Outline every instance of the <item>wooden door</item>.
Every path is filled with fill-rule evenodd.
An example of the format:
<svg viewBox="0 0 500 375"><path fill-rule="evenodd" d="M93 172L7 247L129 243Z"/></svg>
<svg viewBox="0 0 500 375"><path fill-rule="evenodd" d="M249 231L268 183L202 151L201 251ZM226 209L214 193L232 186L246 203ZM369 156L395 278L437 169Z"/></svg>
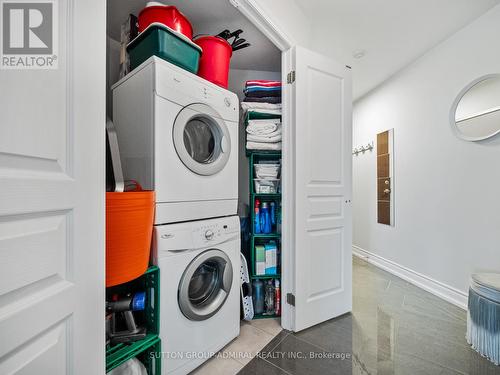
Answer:
<svg viewBox="0 0 500 375"><path fill-rule="evenodd" d="M40 38L54 37L54 51L49 57L58 61L50 69L10 67L0 69L0 269L0 374L5 374L96 375L105 373L104 344L105 339L104 320L105 282L104 278L105 120L105 64L106 2L99 0L51 0L34 2L0 1L5 21L6 3L14 7L17 19L11 19L12 32L25 32L25 38L16 37L20 45L32 43L29 25L52 21L44 30L52 30L52 34L44 34ZM42 2L46 7L38 9Z"/></svg>
<svg viewBox="0 0 500 375"><path fill-rule="evenodd" d="M295 238L295 284L294 291L295 299L294 330L298 331L351 311L352 305L352 221L351 217L352 141L352 114L351 75L350 69L324 56L297 46L294 52L295 72L295 82L291 84L294 110L294 133L295 155L294 159L295 193Z"/></svg>

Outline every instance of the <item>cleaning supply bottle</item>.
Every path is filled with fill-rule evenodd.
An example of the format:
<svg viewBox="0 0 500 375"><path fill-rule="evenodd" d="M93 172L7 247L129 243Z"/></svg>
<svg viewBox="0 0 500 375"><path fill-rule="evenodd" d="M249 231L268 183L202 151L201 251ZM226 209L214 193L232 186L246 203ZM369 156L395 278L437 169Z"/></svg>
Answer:
<svg viewBox="0 0 500 375"><path fill-rule="evenodd" d="M274 304L275 296L275 292L273 282L272 280L268 280L266 284L265 295L265 311L266 315L274 315L275 313L275 308Z"/></svg>
<svg viewBox="0 0 500 375"><path fill-rule="evenodd" d="M264 285L263 281L259 279L255 279L252 284L252 295L254 311L255 314L260 314L264 313Z"/></svg>
<svg viewBox="0 0 500 375"><path fill-rule="evenodd" d="M276 230L277 234L281 234L282 219L281 217L282 213L281 202L279 205L277 217L276 222Z"/></svg>
<svg viewBox="0 0 500 375"><path fill-rule="evenodd" d="M270 218L269 207L267 202L262 202L261 206L260 217L260 229L261 233L266 234L272 233L271 232L271 223Z"/></svg>
<svg viewBox="0 0 500 375"><path fill-rule="evenodd" d="M276 279L275 282L275 314L279 317L281 313L280 308L281 310L281 300L280 302L281 296L280 283L279 279Z"/></svg>
<svg viewBox="0 0 500 375"><path fill-rule="evenodd" d="M271 231L275 231L276 229L276 204L275 202L271 202L270 205L270 215L271 227Z"/></svg>
<svg viewBox="0 0 500 375"><path fill-rule="evenodd" d="M260 207L260 202L261 201L257 200L255 202L254 213L255 211L254 220L254 224L253 222L254 228L254 233L256 234L260 234L261 232L261 217L260 210L259 205Z"/></svg>

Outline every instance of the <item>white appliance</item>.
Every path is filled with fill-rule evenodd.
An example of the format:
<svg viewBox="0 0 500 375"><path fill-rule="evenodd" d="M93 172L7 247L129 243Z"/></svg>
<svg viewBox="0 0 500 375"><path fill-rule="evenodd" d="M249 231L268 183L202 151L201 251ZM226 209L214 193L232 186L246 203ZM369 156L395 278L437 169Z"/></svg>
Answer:
<svg viewBox="0 0 500 375"><path fill-rule="evenodd" d="M162 374L187 374L200 365L233 339L239 335L240 307L240 228L238 216L174 224L159 225L154 227L153 255L161 271L160 298L160 334L163 354Z"/></svg>
<svg viewBox="0 0 500 375"><path fill-rule="evenodd" d="M233 215L237 214L238 185L238 138L239 102L235 94L165 61L153 56L113 86L113 119L117 131L125 180L138 180L144 188L156 190L156 207L155 224L159 224Z"/></svg>

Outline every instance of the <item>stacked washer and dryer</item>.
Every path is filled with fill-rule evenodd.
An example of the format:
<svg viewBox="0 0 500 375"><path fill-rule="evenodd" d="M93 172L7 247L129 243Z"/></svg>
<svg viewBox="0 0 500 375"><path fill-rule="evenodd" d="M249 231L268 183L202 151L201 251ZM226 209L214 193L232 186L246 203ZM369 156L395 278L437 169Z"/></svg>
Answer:
<svg viewBox="0 0 500 375"><path fill-rule="evenodd" d="M160 333L163 349L162 374L187 374L205 361L239 334L240 248L240 226L237 214L238 191L238 139L239 103L236 95L163 60L153 56L113 86L113 117L117 132L125 178L139 181L144 189L156 190L155 222L152 253L153 262L159 266L161 283L160 292Z"/></svg>

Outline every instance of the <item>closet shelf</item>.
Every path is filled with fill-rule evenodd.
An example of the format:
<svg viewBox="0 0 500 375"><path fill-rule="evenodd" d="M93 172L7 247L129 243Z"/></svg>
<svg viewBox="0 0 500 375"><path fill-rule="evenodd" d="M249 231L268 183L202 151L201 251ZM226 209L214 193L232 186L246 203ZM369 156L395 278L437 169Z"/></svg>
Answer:
<svg viewBox="0 0 500 375"><path fill-rule="evenodd" d="M281 234L272 233L270 234L253 234L252 232L252 236L255 238L270 239L277 239L281 238Z"/></svg>
<svg viewBox="0 0 500 375"><path fill-rule="evenodd" d="M258 314L254 315L253 319L259 319L276 318L281 316L279 315L273 314L267 315L269 314Z"/></svg>
<svg viewBox="0 0 500 375"><path fill-rule="evenodd" d="M249 119L250 120L269 119L281 119L281 115L277 114L261 113L263 112L253 111L247 111L245 119L245 123L247 123Z"/></svg>
<svg viewBox="0 0 500 375"><path fill-rule="evenodd" d="M148 371L148 374L157 375L161 374L161 358L156 356L150 356L151 353L161 352L161 340L158 335L159 331L159 316L160 286L159 282L160 272L159 267L155 266L150 266L142 276L127 283L107 288L107 293L126 294L130 292L141 291L146 291L146 297L147 301L142 320L147 330L146 337L141 340L129 343L120 343L106 346L106 372L108 372L130 359L136 357L144 364Z"/></svg>
<svg viewBox="0 0 500 375"><path fill-rule="evenodd" d="M268 193L251 193L252 196L256 198L281 198L281 193L272 193L274 194Z"/></svg>
<svg viewBox="0 0 500 375"><path fill-rule="evenodd" d="M251 275L251 278L254 279L280 279L281 277L281 275L279 274L266 274L262 275Z"/></svg>
<svg viewBox="0 0 500 375"><path fill-rule="evenodd" d="M160 339L157 334L147 334L144 339L128 344L118 344L107 348L106 353L106 372L108 372L130 359L136 357L142 353L149 352L161 352L160 343ZM145 357L146 360L152 360L151 356L147 355ZM149 363L145 364L149 366Z"/></svg>

